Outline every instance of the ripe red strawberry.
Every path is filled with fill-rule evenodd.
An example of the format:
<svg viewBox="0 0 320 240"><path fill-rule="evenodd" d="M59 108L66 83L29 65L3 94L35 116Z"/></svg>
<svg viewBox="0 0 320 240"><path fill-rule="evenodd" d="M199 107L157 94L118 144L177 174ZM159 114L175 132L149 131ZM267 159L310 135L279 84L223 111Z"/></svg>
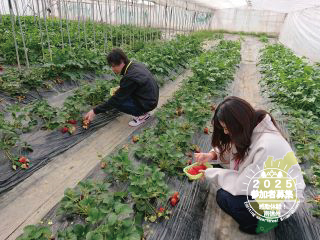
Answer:
<svg viewBox="0 0 320 240"><path fill-rule="evenodd" d="M172 207L176 206L178 202L178 199L173 197L172 199L171 197L170 203Z"/></svg>
<svg viewBox="0 0 320 240"><path fill-rule="evenodd" d="M158 211L162 213L163 212L166 210L162 207L160 207Z"/></svg>
<svg viewBox="0 0 320 240"><path fill-rule="evenodd" d="M26 163L27 162L27 158L23 156L22 155L19 159L19 162L22 163Z"/></svg>
<svg viewBox="0 0 320 240"><path fill-rule="evenodd" d="M205 134L209 134L209 130L206 126L204 129L204 132Z"/></svg>
<svg viewBox="0 0 320 240"><path fill-rule="evenodd" d="M68 123L72 124L76 124L78 122L75 120L68 120Z"/></svg>
<svg viewBox="0 0 320 240"><path fill-rule="evenodd" d="M202 170L206 170L208 168L204 165L199 165L201 166L195 166L188 170L188 173L192 175L197 175L201 173L198 171Z"/></svg>
<svg viewBox="0 0 320 240"><path fill-rule="evenodd" d="M67 128L69 127L63 127L61 130L62 133L67 133L69 129Z"/></svg>
<svg viewBox="0 0 320 240"><path fill-rule="evenodd" d="M197 175L198 173L199 172L195 169L192 168L188 170L188 173L192 175Z"/></svg>

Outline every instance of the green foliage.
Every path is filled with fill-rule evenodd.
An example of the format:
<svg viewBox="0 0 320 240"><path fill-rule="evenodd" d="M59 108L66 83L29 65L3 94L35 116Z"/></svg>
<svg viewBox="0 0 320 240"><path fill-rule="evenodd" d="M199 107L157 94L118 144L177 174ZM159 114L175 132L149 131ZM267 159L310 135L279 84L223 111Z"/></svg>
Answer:
<svg viewBox="0 0 320 240"><path fill-rule="evenodd" d="M168 187L164 179L165 174L155 167L151 167L151 168L144 164L141 164L129 177L130 185L128 190L132 197L136 205L137 211L152 214L153 212L152 202L156 199L165 201L168 197Z"/></svg>
<svg viewBox="0 0 320 240"><path fill-rule="evenodd" d="M277 103L282 113L287 116L288 122L288 127L292 141L295 146L296 154L300 162L310 161L312 166L311 169L311 178L305 174L305 179L319 189L320 172L318 167L319 163L320 147L320 94L320 69L315 66L311 66L302 58L297 57L291 50L280 44L273 45L268 45L262 52L261 60L259 64L263 75L262 81L268 88L268 94L272 101ZM319 217L319 204L317 203L314 210L315 215Z"/></svg>
<svg viewBox="0 0 320 240"><path fill-rule="evenodd" d="M191 137L197 129L202 128L211 116L211 98L217 95L220 95L227 83L232 80L235 72L235 67L240 61L240 42L221 41L214 50L200 55L194 62L192 66L194 76L185 81L180 90L177 91L172 99L156 113L158 124L152 129L146 131L140 136L139 147L135 152L136 156L141 159L149 160L158 166L162 170L167 172L172 175L177 175L186 164L187 156L186 158L185 153L190 150Z"/></svg>
<svg viewBox="0 0 320 240"><path fill-rule="evenodd" d="M312 111L316 116L320 116L320 70L312 67L305 62L304 59L295 56L291 50L280 44L268 45L264 50L263 50L260 63L261 71L263 74L263 80L269 87L272 98L277 102L286 106L289 106L291 109L298 110L302 109L306 111Z"/></svg>
<svg viewBox="0 0 320 240"><path fill-rule="evenodd" d="M131 172L133 169L133 165L132 161L128 158L128 151L121 149L117 154L113 156L109 156L104 159L103 162L106 162L107 166L104 170L107 174L107 178L110 180L127 181Z"/></svg>
<svg viewBox="0 0 320 240"><path fill-rule="evenodd" d="M179 36L171 41L166 42L152 43L146 44L143 50L136 53L133 57L139 61L144 62L152 73L158 76L168 76L171 71L176 68L183 65L188 62L190 58L201 53L201 39L191 36ZM159 84L163 86L163 82L160 81Z"/></svg>
<svg viewBox="0 0 320 240"><path fill-rule="evenodd" d="M259 40L264 43L268 43L269 41L268 36L264 34L262 34L261 36L260 34Z"/></svg>
<svg viewBox="0 0 320 240"><path fill-rule="evenodd" d="M141 230L136 226L137 222L133 219L134 208L138 217L152 215L149 219L156 220L159 213L155 209L155 205L160 202L163 207L168 199L169 190L165 180L165 175L159 168L175 175L185 166L185 152L190 150L190 140L196 129L202 126L210 116L210 97L219 94L234 72L236 64L240 62L238 43L226 42L221 42L213 52L205 53L211 56L211 58L200 57L193 66L196 76L185 81L181 89L177 91L173 99L166 104L161 110L157 112L158 124L152 129L145 130L140 137L136 154L153 161L157 164L150 167L144 164L136 167L128 157L128 151L121 149L116 155L103 159L106 164L104 171L106 172L108 181L129 181L129 187L127 192L112 192L110 188L111 184L104 181L81 181L75 189L67 189L59 207L58 213L67 216L79 215L85 220L86 224L78 224L58 232L57 239L128 239L141 239ZM208 78L205 82L201 76L197 76L197 72L201 72L206 66L199 60L206 59L214 64L218 62L216 58L225 62L230 56L234 59L231 63L220 65L220 69L214 70L217 75L212 75L220 84L210 84ZM226 74L224 78L218 75L219 71ZM169 216L171 211L166 211L163 215ZM131 207L134 202L135 208Z"/></svg>
<svg viewBox="0 0 320 240"><path fill-rule="evenodd" d="M77 214L86 217L86 221L90 223L94 224L100 221L104 220L106 214L110 213L115 206L120 206L123 199L126 197L126 193L120 192L111 193L108 189L111 184L108 183L88 181L81 181L75 189L66 188L64 196L60 203L58 214L70 216Z"/></svg>
<svg viewBox="0 0 320 240"><path fill-rule="evenodd" d="M69 57L68 55L77 54L77 59L80 65L85 65L87 60L94 64L94 58L86 55L89 54L99 57L103 52L110 50L112 46L120 46L120 43L130 44L133 42L139 42L144 40L146 34L148 40L153 40L161 38L161 31L151 28L142 28L126 25L116 26L90 21L86 21L78 26L78 21L70 21L62 20L62 35L60 27L60 20L47 18L46 23L48 27L48 35L42 27L43 43L41 47L41 34L39 26L40 21L43 28L45 25L44 19L31 16L20 16L23 25L25 36L25 42L28 49L29 63L34 64L52 62L56 64L60 64L72 67L77 65L77 62L67 62L74 60L74 56ZM14 43L11 28L11 23L10 16L6 15L2 16L2 24L0 26L0 58L3 58L6 64L16 64L16 56ZM25 64L25 59L22 38L20 31L16 31L16 37L19 48L18 52L21 64ZM56 62L57 59L51 59L48 47L50 42L51 54L53 57L66 58L60 62ZM18 19L15 19L15 28L19 30L19 24ZM69 41L67 30L67 23L69 27L71 47Z"/></svg>
<svg viewBox="0 0 320 240"><path fill-rule="evenodd" d="M29 225L24 228L24 232L21 236L16 239L18 240L50 240L52 235L51 231L48 227L42 226Z"/></svg>

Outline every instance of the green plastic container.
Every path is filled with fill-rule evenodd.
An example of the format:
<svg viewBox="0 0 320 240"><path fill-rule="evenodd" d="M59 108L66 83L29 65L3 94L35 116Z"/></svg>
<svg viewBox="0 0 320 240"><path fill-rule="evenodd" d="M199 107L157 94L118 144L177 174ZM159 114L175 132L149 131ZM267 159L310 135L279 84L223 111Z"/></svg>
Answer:
<svg viewBox="0 0 320 240"><path fill-rule="evenodd" d="M193 164L188 166L183 169L184 173L188 176L190 180L195 180L200 179L203 174L204 173L200 173L196 175L192 175L188 173L188 170L192 168L194 166L196 166L203 165L201 164L197 162ZM208 168L213 168L213 166L212 165L208 163L204 163L203 166L204 165Z"/></svg>

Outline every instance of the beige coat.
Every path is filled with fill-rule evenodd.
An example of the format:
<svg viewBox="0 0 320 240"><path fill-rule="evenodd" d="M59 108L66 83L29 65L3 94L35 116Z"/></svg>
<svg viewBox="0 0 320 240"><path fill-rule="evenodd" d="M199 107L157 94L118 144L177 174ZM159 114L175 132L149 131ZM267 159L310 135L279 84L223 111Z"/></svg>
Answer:
<svg viewBox="0 0 320 240"><path fill-rule="evenodd" d="M235 162L232 158L234 155L229 153L225 154L225 159L230 161L229 169L214 168L210 168L205 171L206 179L216 184L233 195L247 195L247 191L251 193L252 188L247 185L251 177L261 169L264 169L264 165L268 158L272 157L274 161L280 159L282 168L291 176L297 180L297 184L296 186L298 194L297 195L300 202L304 201L303 193L305 185L300 167L289 144L282 136L273 124L269 115L266 115L264 119L254 128L251 138L251 144L249 148L249 151L244 160L239 166L239 170L234 170ZM218 158L215 162L219 163L220 161L218 150L217 152ZM233 146L231 152L236 151ZM261 171L256 177L262 175ZM288 208L290 204L285 203Z"/></svg>

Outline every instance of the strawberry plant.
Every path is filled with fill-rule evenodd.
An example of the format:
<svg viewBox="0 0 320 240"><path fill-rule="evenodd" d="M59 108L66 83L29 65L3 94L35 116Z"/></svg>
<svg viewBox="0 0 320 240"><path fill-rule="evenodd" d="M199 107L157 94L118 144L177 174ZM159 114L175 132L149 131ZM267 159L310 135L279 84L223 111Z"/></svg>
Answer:
<svg viewBox="0 0 320 240"><path fill-rule="evenodd" d="M130 185L128 190L132 197L135 203L135 207L138 212L142 212L148 214L152 214L155 212L153 204L156 199L162 201L166 201L168 192L168 187L164 179L165 174L155 167L149 167L145 164L141 164L129 177Z"/></svg>
<svg viewBox="0 0 320 240"><path fill-rule="evenodd" d="M76 214L85 217L87 222L94 224L100 221L103 221L108 213L111 212L114 207L117 209L122 206L123 208L123 204L121 203L126 196L126 192L119 192L111 193L108 189L111 184L99 182L85 181L81 181L75 189L66 189L63 199L61 201L58 212L59 215L64 215L70 217Z"/></svg>
<svg viewBox="0 0 320 240"><path fill-rule="evenodd" d="M261 60L259 64L263 76L261 82L264 88L268 87L268 90L264 90L269 96L273 102L275 102L277 107L286 118L288 128L290 133L290 137L295 147L296 154L300 162L310 161L311 165L311 169L305 177L311 181L305 181L312 184L319 189L319 172L317 167L319 163L320 145L320 139L319 135L320 131L319 125L320 107L320 97L319 84L320 70L315 66L311 66L302 58L295 56L293 52L289 49L280 44L274 44L268 45L262 51ZM315 204L314 212L318 211L318 204ZM315 213L316 217L319 214Z"/></svg>
<svg viewBox="0 0 320 240"><path fill-rule="evenodd" d="M107 165L107 166L104 170L104 171L107 175L107 179L110 181L115 181L113 180L122 181L127 181L131 172L133 169L133 164L131 160L129 159L128 155L128 151L121 149L117 154L113 156L107 157L103 160Z"/></svg>
<svg viewBox="0 0 320 240"><path fill-rule="evenodd" d="M24 232L21 236L16 239L19 240L50 240L52 236L51 229L50 231L49 227L41 226L29 225L24 228Z"/></svg>

